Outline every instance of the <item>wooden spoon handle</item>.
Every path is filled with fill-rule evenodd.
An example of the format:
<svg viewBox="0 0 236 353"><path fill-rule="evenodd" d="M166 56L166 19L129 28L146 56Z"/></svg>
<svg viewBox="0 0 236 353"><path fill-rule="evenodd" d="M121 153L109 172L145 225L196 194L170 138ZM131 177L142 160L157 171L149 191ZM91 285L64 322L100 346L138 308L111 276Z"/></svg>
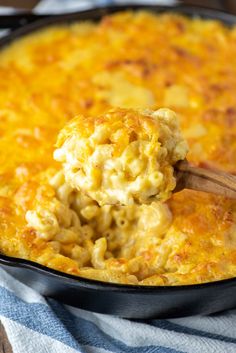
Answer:
<svg viewBox="0 0 236 353"><path fill-rule="evenodd" d="M191 166L186 160L177 163L175 167L177 182L174 192L180 191L185 188L190 189L221 195L222 195L228 198L236 199L236 176L220 171L216 170L212 170L201 168Z"/></svg>

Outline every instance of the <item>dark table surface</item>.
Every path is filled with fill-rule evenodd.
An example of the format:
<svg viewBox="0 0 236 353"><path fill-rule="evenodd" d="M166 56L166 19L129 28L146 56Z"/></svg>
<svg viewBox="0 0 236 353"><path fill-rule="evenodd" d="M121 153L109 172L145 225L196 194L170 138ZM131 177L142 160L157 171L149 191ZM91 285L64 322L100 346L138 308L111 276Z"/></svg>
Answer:
<svg viewBox="0 0 236 353"><path fill-rule="evenodd" d="M236 14L236 0L180 0L179 3L182 3L187 5L191 5L207 7L221 10L235 14Z"/></svg>

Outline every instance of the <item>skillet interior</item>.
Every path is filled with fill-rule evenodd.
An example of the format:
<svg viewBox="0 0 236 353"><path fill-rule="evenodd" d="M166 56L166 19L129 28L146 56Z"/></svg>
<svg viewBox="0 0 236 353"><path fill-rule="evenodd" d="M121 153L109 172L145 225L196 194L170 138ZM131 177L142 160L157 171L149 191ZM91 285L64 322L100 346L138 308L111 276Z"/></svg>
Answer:
<svg viewBox="0 0 236 353"><path fill-rule="evenodd" d="M232 279L203 284L172 287L167 286L163 287L137 286L106 283L77 277L58 272L27 260L17 259L0 255L0 264L9 272L44 295L52 297L72 305L88 310L117 315L128 318L174 317L196 314L205 314L212 313L235 307L236 301L236 279ZM60 23L64 24L70 22L89 19L98 20L104 15L122 10L133 9L148 9L152 11L159 12L171 11L178 12L191 16L199 16L202 18L207 18L218 19L229 25L236 23L236 16L231 15L218 11L201 8L180 6L176 7L171 7L139 5L126 5L122 6L115 6L104 8L94 9L82 12L51 17L47 17L36 22L23 26L0 40L0 47L5 46L17 38L46 26Z"/></svg>

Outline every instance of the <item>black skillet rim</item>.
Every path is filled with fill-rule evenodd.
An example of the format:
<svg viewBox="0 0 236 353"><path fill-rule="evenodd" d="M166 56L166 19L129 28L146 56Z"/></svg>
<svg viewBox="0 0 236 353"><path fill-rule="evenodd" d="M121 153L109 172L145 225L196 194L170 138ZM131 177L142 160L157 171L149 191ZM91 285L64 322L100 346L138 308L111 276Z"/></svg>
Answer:
<svg viewBox="0 0 236 353"><path fill-rule="evenodd" d="M93 20L97 20L106 15L120 11L145 9L159 13L166 12L171 12L183 14L189 16L210 19L215 19L220 21L227 25L236 24L236 16L220 10L212 9L205 7L179 5L173 6L164 6L145 4L124 4L122 5L112 5L104 7L98 7L74 13L60 15L46 16L34 22L26 24L0 39L0 50L18 38L31 33L47 26L69 23L74 21ZM60 271L49 268L45 266L29 260L7 256L0 253L0 264L10 267L21 268L59 279L65 281L65 284L70 284L88 289L95 290L141 294L166 294L166 292L181 292L187 289L193 291L205 288L228 287L236 284L236 277L215 281L197 284L191 284L172 286L155 286L133 285L106 282L68 274ZM21 21L24 23L24 16Z"/></svg>

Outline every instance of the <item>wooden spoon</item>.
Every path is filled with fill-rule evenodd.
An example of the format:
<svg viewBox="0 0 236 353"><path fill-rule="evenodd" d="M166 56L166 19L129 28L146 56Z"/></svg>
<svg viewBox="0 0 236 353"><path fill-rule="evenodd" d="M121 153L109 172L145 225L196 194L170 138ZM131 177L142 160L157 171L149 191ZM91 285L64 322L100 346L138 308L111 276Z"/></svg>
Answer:
<svg viewBox="0 0 236 353"><path fill-rule="evenodd" d="M187 160L178 162L175 166L175 175L177 182L176 187L173 192L177 192L185 189L189 189L211 193L225 196L226 198L236 199L236 176L217 170L194 167L189 164Z"/></svg>

